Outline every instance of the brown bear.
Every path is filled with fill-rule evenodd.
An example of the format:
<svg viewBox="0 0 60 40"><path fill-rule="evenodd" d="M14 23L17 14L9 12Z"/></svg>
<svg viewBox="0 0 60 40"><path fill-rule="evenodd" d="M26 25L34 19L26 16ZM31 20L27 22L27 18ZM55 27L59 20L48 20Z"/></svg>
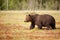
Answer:
<svg viewBox="0 0 60 40"><path fill-rule="evenodd" d="M53 16L46 14L38 15L40 14L29 14L27 15L26 16L25 22L31 22L30 30L31 28L32 30L35 26L36 24L38 27L38 29L42 29L43 25L45 27L47 27L47 29L53 28L51 29L56 29L55 24L55 20Z"/></svg>

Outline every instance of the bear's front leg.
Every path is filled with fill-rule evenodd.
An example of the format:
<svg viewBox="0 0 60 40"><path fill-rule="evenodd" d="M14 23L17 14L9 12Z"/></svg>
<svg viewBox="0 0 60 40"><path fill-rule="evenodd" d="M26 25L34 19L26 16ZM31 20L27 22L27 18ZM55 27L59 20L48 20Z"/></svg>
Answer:
<svg viewBox="0 0 60 40"><path fill-rule="evenodd" d="M30 29L33 29L35 27L35 23L31 23Z"/></svg>

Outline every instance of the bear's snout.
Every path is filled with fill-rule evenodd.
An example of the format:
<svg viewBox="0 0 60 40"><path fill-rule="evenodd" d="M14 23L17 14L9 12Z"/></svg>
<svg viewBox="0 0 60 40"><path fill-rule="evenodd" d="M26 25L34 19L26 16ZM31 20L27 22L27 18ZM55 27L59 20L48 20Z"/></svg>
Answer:
<svg viewBox="0 0 60 40"><path fill-rule="evenodd" d="M26 20L23 21L26 22Z"/></svg>
<svg viewBox="0 0 60 40"><path fill-rule="evenodd" d="M24 22L29 22L26 20L24 20Z"/></svg>

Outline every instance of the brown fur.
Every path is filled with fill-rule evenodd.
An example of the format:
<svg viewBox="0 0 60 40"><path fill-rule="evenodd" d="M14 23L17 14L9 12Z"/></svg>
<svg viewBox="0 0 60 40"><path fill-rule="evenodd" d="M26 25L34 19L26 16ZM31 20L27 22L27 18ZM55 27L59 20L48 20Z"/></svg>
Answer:
<svg viewBox="0 0 60 40"><path fill-rule="evenodd" d="M32 16L32 14L28 14L26 17L25 23L26 22L31 22L30 30L31 28L32 30L35 26L36 24L38 27L38 29L42 29L43 26L47 27L47 29L53 28L51 29L56 29L55 24L55 20L53 16L46 14L41 15L37 14L33 14Z"/></svg>

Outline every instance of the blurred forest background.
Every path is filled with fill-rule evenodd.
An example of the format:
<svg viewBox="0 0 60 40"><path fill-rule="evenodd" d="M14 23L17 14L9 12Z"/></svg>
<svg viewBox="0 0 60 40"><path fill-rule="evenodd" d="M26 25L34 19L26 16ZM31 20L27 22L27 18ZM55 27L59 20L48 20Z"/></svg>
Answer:
<svg viewBox="0 0 60 40"><path fill-rule="evenodd" d="M0 10L60 10L60 0L0 0Z"/></svg>

